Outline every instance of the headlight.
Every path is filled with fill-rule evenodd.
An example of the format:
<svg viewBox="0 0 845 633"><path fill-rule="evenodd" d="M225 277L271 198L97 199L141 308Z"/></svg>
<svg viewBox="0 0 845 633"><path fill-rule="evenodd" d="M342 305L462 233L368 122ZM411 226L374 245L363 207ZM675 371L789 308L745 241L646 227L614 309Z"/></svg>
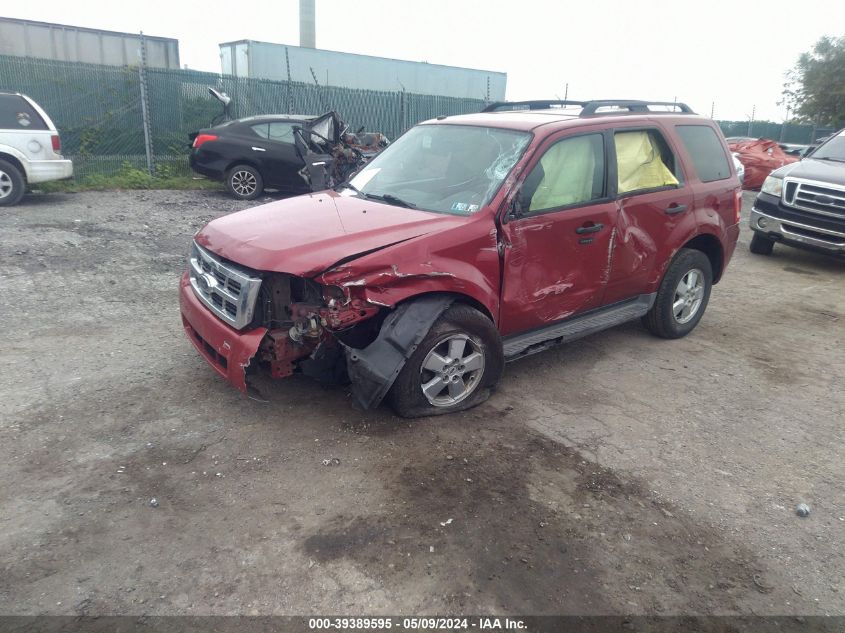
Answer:
<svg viewBox="0 0 845 633"><path fill-rule="evenodd" d="M781 197L783 186L783 178L772 176L768 176L765 180L761 188L761 193L766 193L777 197Z"/></svg>

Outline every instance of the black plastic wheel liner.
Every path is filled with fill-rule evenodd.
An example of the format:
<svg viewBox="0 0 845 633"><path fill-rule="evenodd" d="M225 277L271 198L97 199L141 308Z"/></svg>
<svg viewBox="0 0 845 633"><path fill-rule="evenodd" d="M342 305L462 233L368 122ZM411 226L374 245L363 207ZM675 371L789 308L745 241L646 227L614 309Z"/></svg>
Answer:
<svg viewBox="0 0 845 633"><path fill-rule="evenodd" d="M454 302L454 297L446 295L432 295L423 297L401 305L385 319L377 338L363 350L346 347L347 369L351 383L351 390L358 403L365 409L375 408L380 404L407 361L438 318Z"/></svg>

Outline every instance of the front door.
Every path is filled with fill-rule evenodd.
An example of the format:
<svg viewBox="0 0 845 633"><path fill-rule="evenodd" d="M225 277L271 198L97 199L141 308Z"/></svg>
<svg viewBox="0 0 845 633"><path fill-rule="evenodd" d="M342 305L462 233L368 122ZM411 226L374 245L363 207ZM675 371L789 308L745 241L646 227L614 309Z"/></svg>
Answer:
<svg viewBox="0 0 845 633"><path fill-rule="evenodd" d="M609 139L604 133L597 132L570 136L554 136L541 148L520 185L514 210L501 226L504 263L500 320L502 333L506 335L542 327L600 306L610 260L611 237L616 211L608 188L607 167L607 146Z"/></svg>
<svg viewBox="0 0 845 633"><path fill-rule="evenodd" d="M252 142L253 155L260 163L260 168L267 187L294 191L308 189L299 173L305 163L300 156L294 141L294 127L301 124L290 121L274 121L251 126L253 130L260 136L262 140Z"/></svg>

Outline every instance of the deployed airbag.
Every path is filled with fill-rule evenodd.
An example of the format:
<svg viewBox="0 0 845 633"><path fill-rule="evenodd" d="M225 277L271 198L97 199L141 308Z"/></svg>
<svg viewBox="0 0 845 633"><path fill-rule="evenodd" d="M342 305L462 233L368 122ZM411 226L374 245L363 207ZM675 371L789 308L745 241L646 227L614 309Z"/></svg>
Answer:
<svg viewBox="0 0 845 633"><path fill-rule="evenodd" d="M659 149L650 135L647 131L632 131L615 133L615 143L617 158L618 182L618 193L677 185L678 180L664 163Z"/></svg>

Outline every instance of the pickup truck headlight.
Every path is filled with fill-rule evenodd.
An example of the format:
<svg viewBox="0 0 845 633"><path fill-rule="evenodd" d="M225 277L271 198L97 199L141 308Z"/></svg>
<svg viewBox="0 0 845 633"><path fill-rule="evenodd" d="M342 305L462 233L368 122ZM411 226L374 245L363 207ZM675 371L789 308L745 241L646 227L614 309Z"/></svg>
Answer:
<svg viewBox="0 0 845 633"><path fill-rule="evenodd" d="M777 197L781 197L783 188L783 178L772 176L768 176L765 180L761 188L761 193L769 194Z"/></svg>

